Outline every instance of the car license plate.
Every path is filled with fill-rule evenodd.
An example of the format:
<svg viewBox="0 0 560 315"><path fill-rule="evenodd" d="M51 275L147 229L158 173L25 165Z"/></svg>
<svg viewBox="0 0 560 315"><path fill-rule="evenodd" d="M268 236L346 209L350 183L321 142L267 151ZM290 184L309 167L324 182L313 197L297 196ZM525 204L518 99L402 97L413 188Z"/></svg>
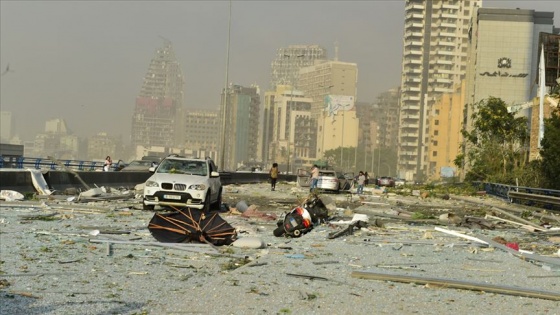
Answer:
<svg viewBox="0 0 560 315"><path fill-rule="evenodd" d="M164 198L167 199L180 200L181 198L181 196L177 195L164 195Z"/></svg>

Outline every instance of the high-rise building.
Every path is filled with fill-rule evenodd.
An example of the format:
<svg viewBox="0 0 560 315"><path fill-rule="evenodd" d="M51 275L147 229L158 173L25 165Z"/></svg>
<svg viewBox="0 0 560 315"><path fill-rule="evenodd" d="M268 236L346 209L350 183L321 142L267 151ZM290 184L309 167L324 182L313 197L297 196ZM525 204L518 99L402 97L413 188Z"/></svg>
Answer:
<svg viewBox="0 0 560 315"><path fill-rule="evenodd" d="M215 160L217 159L218 151L219 128L215 127L219 125L218 113L220 112L217 110L187 110L185 116L185 150L190 151L193 156L202 158L206 157L210 157Z"/></svg>
<svg viewBox="0 0 560 315"><path fill-rule="evenodd" d="M313 99L311 110L311 118L317 121L317 148L316 157L321 158L326 151L342 147L356 147L358 139L358 129L353 127L358 125L358 120L354 106L357 94L357 83L358 73L357 64L338 61L328 61L300 69L298 85L300 90L303 91L305 96ZM338 99L342 96L352 100L352 104L347 104L343 107L337 106L327 108L328 103L327 100Z"/></svg>
<svg viewBox="0 0 560 315"><path fill-rule="evenodd" d="M491 96L502 99L509 106L524 104L537 95L538 87L537 82L540 49L539 44L539 33L544 32L550 33L554 30L553 21L554 12L536 12L532 10L485 8L478 8L472 20L472 31L469 35L470 45L468 54L469 60L466 81L466 104L475 104ZM472 106L467 106L467 129L471 124Z"/></svg>
<svg viewBox="0 0 560 315"><path fill-rule="evenodd" d="M317 45L290 45L287 47L282 47L277 50L276 57L272 62L271 67L271 79L270 90L272 91L276 90L276 85L289 85L297 87L297 83L299 78L299 70L304 67L310 66L316 63L316 61L327 61L327 52L325 48Z"/></svg>
<svg viewBox="0 0 560 315"><path fill-rule="evenodd" d="M264 100L272 103L265 103L265 107L269 114L273 118L266 118L271 122L270 135L270 140L266 147L268 156L270 157L270 164L275 162L279 164L280 171L284 171L293 172L304 164L309 164L312 158L315 154L316 146L316 125L310 117L310 112L312 99L304 97L303 93L290 86L278 85L274 94L269 92Z"/></svg>
<svg viewBox="0 0 560 315"><path fill-rule="evenodd" d="M276 53L276 57L271 64L271 78L270 89L265 93L263 117L262 136L260 150L261 159L265 164L269 164L268 162L271 158L269 148L272 138L272 131L274 120L274 116L271 111L274 106L275 98L283 88L278 89L279 86L291 86L294 90L298 90L299 72L302 68L327 61L327 50L321 46L315 45L290 45L286 47L279 48Z"/></svg>
<svg viewBox="0 0 560 315"><path fill-rule="evenodd" d="M131 145L133 150L138 146L150 147L155 146L166 147L183 146L184 134L181 127L184 123L183 116L184 90L184 78L170 41L166 41L163 47L156 50L155 55L151 61L140 93L136 100L132 123Z"/></svg>
<svg viewBox="0 0 560 315"><path fill-rule="evenodd" d="M405 9L404 49L403 54L400 103L398 161L398 176L410 180L425 180L428 165L427 152L427 146L429 142L428 123L428 114L431 107L443 93L452 93L454 86L458 85L465 76L467 63L468 36L471 17L475 7L481 6L482 0L457 0L441 1L419 0L406 0Z"/></svg>
<svg viewBox="0 0 560 315"><path fill-rule="evenodd" d="M454 93L444 93L433 106L428 116L429 124L429 136L430 140L428 144L428 169L427 176L429 180L438 180L445 178L456 177L458 174L454 162L458 154L461 153L461 144L463 140L461 132L464 112L465 96L465 80L462 80L463 84L456 87Z"/></svg>
<svg viewBox="0 0 560 315"><path fill-rule="evenodd" d="M376 123L378 128L377 137L377 143L383 147L390 147L394 148L397 147L399 126L399 102L400 88L393 88L395 89L390 89L378 95L374 104L373 105L373 119Z"/></svg>
<svg viewBox="0 0 560 315"><path fill-rule="evenodd" d="M256 162L258 150L260 94L260 90L258 86L245 87L238 85L230 85L227 90L222 92L222 98L219 115L220 127L220 136L218 158L220 169L230 171L234 171L241 166Z"/></svg>

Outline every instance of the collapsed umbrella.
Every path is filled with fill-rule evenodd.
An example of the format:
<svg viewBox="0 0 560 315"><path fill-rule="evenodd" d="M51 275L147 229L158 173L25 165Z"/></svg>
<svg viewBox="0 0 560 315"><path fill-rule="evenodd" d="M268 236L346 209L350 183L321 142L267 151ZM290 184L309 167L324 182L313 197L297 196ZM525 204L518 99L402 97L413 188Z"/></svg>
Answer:
<svg viewBox="0 0 560 315"><path fill-rule="evenodd" d="M180 243L193 242L210 243L214 245L229 245L236 239L236 233L235 229L215 212L208 214L188 208L182 209L173 208L176 212L160 214L156 212L149 223L148 228L154 238L161 242L170 243Z"/></svg>

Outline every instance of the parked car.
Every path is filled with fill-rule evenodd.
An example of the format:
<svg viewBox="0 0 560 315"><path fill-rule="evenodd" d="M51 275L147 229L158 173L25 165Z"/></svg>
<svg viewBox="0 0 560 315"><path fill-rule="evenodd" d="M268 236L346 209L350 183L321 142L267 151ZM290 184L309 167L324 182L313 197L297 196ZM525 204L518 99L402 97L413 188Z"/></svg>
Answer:
<svg viewBox="0 0 560 315"><path fill-rule="evenodd" d="M317 188L323 190L328 191L339 192L340 188L339 180L337 175L335 171L331 170L320 170L319 173L319 178L317 184Z"/></svg>
<svg viewBox="0 0 560 315"><path fill-rule="evenodd" d="M377 185L379 186L394 187L395 185L395 181L392 177L382 176L377 179Z"/></svg>
<svg viewBox="0 0 560 315"><path fill-rule="evenodd" d="M127 165L122 168L121 171L144 171L148 172L150 167L157 165L157 162L153 161L145 160L133 160Z"/></svg>
<svg viewBox="0 0 560 315"><path fill-rule="evenodd" d="M323 190L323 191L340 192L340 190L349 190L352 186L353 174L342 174L341 172L337 172L333 170L319 170L319 178L317 188Z"/></svg>
<svg viewBox="0 0 560 315"><path fill-rule="evenodd" d="M146 210L153 210L156 205L163 206L169 206L186 207L200 209L208 213L212 204L219 208L222 201L222 187L219 174L216 166L211 159L202 159L188 158L175 155L171 155L163 159L157 167L151 167L149 171L154 173L145 183L143 194L143 208Z"/></svg>
<svg viewBox="0 0 560 315"><path fill-rule="evenodd" d="M395 177L394 182L395 187L404 186L406 183L405 179L400 178L396 178Z"/></svg>

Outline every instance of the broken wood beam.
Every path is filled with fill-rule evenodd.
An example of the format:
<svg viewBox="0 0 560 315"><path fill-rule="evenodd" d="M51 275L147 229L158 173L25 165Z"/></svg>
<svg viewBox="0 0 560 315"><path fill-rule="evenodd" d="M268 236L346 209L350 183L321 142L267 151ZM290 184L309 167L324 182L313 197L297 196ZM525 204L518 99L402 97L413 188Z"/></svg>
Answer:
<svg viewBox="0 0 560 315"><path fill-rule="evenodd" d="M354 271L351 273L351 277L372 280L377 280L398 282L405 283L413 283L427 285L434 285L446 288L462 289L466 290L488 292L509 295L560 301L560 292L554 292L509 286L495 285L465 281L441 278L437 278L414 276L380 273L365 271Z"/></svg>
<svg viewBox="0 0 560 315"><path fill-rule="evenodd" d="M494 216L490 215L485 215L485 219L488 218L492 219L497 220L511 224L519 226L532 232L537 231L546 231L546 229L542 228L537 228L533 226L509 220Z"/></svg>
<svg viewBox="0 0 560 315"><path fill-rule="evenodd" d="M496 207L492 207L491 210L495 211L512 219L518 222L520 222L533 227L537 229L542 229L542 227L530 221L526 220L522 218L512 214L506 211Z"/></svg>

